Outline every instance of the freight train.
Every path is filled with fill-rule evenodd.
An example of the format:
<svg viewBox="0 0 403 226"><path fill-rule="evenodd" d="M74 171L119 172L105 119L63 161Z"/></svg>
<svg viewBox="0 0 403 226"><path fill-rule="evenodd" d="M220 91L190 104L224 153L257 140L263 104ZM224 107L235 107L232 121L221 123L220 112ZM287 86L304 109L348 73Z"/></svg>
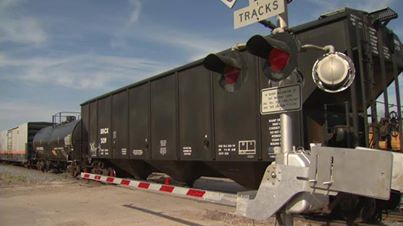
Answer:
<svg viewBox="0 0 403 226"><path fill-rule="evenodd" d="M144 180L153 172L163 172L175 179L190 185L201 176L227 177L249 189L258 191L242 197L238 209L240 214L257 219L265 218L278 211L286 213L301 213L326 209L347 215L353 212L368 220L378 218L384 209L393 209L399 202L403 184L399 181L403 171L400 166L402 157L402 121L399 76L403 69L403 47L397 35L387 28L388 22L398 16L390 7L370 13L347 8L319 16L317 20L265 36L255 35L246 43L207 57L81 103L81 119L47 127L38 132L33 141L33 151L39 168L67 166L75 175L82 170L110 176L127 175ZM390 111L391 99L387 90L389 86L393 87L395 111Z"/></svg>
<svg viewBox="0 0 403 226"><path fill-rule="evenodd" d="M47 171L51 170L61 172L66 171L66 169L77 170L77 168L72 168L81 157L74 154L81 153L81 130L80 126L79 113L71 112L60 112L52 116L52 122L29 122L8 130L0 132L0 160L9 162L18 163L30 168L35 168L43 171ZM71 171L75 177L81 171Z"/></svg>

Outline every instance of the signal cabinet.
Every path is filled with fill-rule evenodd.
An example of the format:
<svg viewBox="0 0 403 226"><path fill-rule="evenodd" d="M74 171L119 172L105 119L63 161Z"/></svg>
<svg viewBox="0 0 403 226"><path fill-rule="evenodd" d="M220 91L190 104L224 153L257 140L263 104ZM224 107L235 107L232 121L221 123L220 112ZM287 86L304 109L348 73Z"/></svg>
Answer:
<svg viewBox="0 0 403 226"><path fill-rule="evenodd" d="M233 93L222 88L219 83L220 75L207 70L203 65L203 61L199 60L95 98L82 104L83 126L88 134L88 143L91 155L98 158L156 160L215 161L271 161L276 148L280 148L280 113L261 114L262 92L266 89L278 86L275 82L267 80L262 71L262 67L265 61L250 54L246 51L239 51L245 66L242 69L241 84ZM359 140L358 135L365 136L358 132L359 113L364 111L357 106L364 106L359 90L366 88L359 86L360 82L359 72L351 88L337 94L329 94L317 88L312 79L312 69L314 62L324 54L316 50L300 52L298 68L301 75L301 90L302 110L291 112L293 124L293 146L308 148L310 143L321 143L326 142L324 106L336 103L347 103L348 107L345 120L355 122L350 125L356 133L355 139ZM356 33L358 18L364 24L368 17L365 12L348 9L333 14L325 15L318 20L290 29L302 44L333 45L337 51L345 53L353 59L357 69L360 62L356 51L358 43ZM388 84L392 81L392 75L388 70L386 77ZM376 96L381 94L383 88L375 87ZM374 73L379 73L379 66L374 65ZM390 62L386 61L387 69L391 68ZM220 54L230 53L228 49Z"/></svg>

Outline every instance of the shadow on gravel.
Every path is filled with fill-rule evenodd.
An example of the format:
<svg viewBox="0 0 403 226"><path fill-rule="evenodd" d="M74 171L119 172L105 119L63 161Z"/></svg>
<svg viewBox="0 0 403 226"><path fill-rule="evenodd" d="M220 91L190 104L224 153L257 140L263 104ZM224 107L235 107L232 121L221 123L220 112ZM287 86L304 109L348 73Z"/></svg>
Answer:
<svg viewBox="0 0 403 226"><path fill-rule="evenodd" d="M157 212L150 210L138 207L131 205L122 205L125 207L133 209L157 216L168 219L169 220L174 221L185 225L200 226L204 226L190 221L185 220L170 216L164 214L159 212Z"/></svg>

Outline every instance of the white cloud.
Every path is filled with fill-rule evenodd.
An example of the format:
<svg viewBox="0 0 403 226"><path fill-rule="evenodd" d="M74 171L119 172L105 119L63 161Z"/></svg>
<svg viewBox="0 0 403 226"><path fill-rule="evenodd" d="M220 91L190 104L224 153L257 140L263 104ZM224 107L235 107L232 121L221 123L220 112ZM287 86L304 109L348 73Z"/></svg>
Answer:
<svg viewBox="0 0 403 226"><path fill-rule="evenodd" d="M121 29L115 34L110 43L112 47L122 47L126 46L126 37L132 28L139 20L142 10L142 4L140 0L130 0L128 1L130 8L131 12L124 24L123 24Z"/></svg>
<svg viewBox="0 0 403 226"><path fill-rule="evenodd" d="M128 22L129 25L132 24L136 23L138 21L141 14L142 8L142 4L140 0L129 0L129 3L131 7L132 12L131 13Z"/></svg>
<svg viewBox="0 0 403 226"><path fill-rule="evenodd" d="M12 58L2 55L0 63L0 69L12 72L8 75L3 75L0 80L18 80L30 84L34 84L59 86L76 89L108 89L115 88L115 84L129 83L162 71L168 67L152 60L137 58L111 56L89 55L83 55L55 58L47 58L39 57L26 59Z"/></svg>
<svg viewBox="0 0 403 226"><path fill-rule="evenodd" d="M44 29L39 21L35 18L24 15L20 15L15 11L24 1L0 0L0 42L7 42L23 44L29 44L38 45L43 43L47 41L48 37Z"/></svg>
<svg viewBox="0 0 403 226"><path fill-rule="evenodd" d="M354 5L359 9L360 9L371 12L372 11L384 8L389 6L389 7L397 0L381 0L383 1L377 0L362 0L360 1L355 1L355 3Z"/></svg>
<svg viewBox="0 0 403 226"><path fill-rule="evenodd" d="M189 57L189 61L198 59L206 56L206 54L213 52L221 51L231 47L231 45L235 44L233 40L221 39L216 37L208 36L204 33L184 31L171 26L151 25L153 26L146 26L152 28L144 28L142 33L137 31L133 29L132 36L140 37L141 39L154 42L160 45L167 45L177 50L186 52Z"/></svg>
<svg viewBox="0 0 403 226"><path fill-rule="evenodd" d="M8 129L29 121L35 120L36 121L49 121L54 113L60 111L60 107L46 105L39 103L34 103L26 101L10 100L0 98L1 103L0 120L0 130ZM26 114L28 110L29 114Z"/></svg>
<svg viewBox="0 0 403 226"><path fill-rule="evenodd" d="M8 20L4 18L0 20L0 42L10 42L26 44L33 44L38 45L44 43L47 39L47 35L41 27L38 21L32 18L21 18L17 20Z"/></svg>
<svg viewBox="0 0 403 226"><path fill-rule="evenodd" d="M21 3L21 1L15 0L1 0L0 3L0 10L8 8L10 8Z"/></svg>
<svg viewBox="0 0 403 226"><path fill-rule="evenodd" d="M190 60L198 59L205 56L207 53L222 50L229 47L232 42L226 42L223 40L218 40L212 37L206 37L203 33L191 32L178 29L171 25L167 26L161 25L160 22L156 24L149 21L142 21L141 26L136 26L142 12L142 4L140 0L129 0L129 4L131 8L131 12L125 24L123 24L122 29L118 31L112 39L110 43L112 47L122 48L126 46L129 40L139 38L146 41L151 41L159 44L163 44L175 47L176 49L187 52L190 56Z"/></svg>

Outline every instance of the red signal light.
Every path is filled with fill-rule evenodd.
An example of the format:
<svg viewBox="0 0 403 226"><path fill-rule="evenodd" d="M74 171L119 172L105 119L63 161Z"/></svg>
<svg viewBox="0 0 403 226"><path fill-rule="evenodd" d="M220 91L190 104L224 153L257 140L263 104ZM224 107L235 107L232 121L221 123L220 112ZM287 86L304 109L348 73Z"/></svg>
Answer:
<svg viewBox="0 0 403 226"><path fill-rule="evenodd" d="M269 53L268 59L268 63L271 67L271 71L277 73L282 71L288 64L290 58L290 54L288 52L275 48L273 48Z"/></svg>
<svg viewBox="0 0 403 226"><path fill-rule="evenodd" d="M204 59L203 64L205 68L211 71L216 72L219 77L219 84L221 88L228 92L234 92L241 87L242 81L244 80L245 72L246 67L243 66L244 62L243 63L243 58L239 52L233 52L229 52L225 54L210 54Z"/></svg>
<svg viewBox="0 0 403 226"><path fill-rule="evenodd" d="M234 67L226 67L224 70L224 80L226 84L235 84L237 81L240 75L241 69Z"/></svg>
<svg viewBox="0 0 403 226"><path fill-rule="evenodd" d="M281 33L276 33L270 36L265 37L258 35L256 35L250 38L247 43L247 48L250 53L261 58L262 64L262 69L265 76L269 79L275 81L280 81L287 78L293 71L297 70L298 64L298 56L300 48L300 44L298 40L292 33L286 32L279 32Z"/></svg>

